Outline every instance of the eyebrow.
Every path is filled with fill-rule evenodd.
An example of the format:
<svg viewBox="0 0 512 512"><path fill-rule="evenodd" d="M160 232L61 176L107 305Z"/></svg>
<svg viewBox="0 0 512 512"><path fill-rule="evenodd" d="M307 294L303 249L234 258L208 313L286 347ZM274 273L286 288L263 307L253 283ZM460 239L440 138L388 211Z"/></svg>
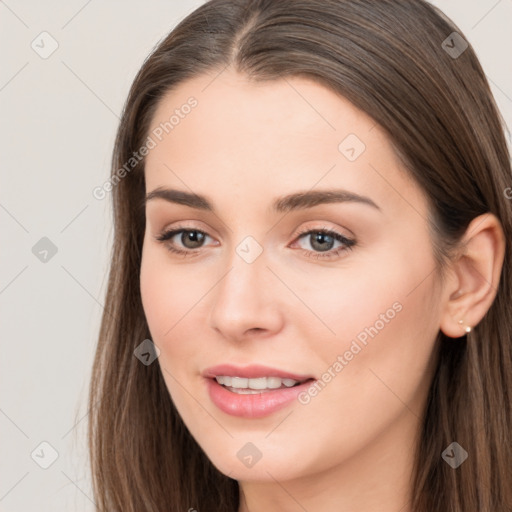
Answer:
<svg viewBox="0 0 512 512"><path fill-rule="evenodd" d="M370 206L380 211L382 210L371 198L342 189L335 189L333 190L320 190L299 192L276 198L272 205L272 210L278 213L282 213L297 210L311 208L321 204L353 202ZM196 209L214 212L213 203L204 196L179 190L159 187L146 195L145 203L155 199L161 199L173 203L184 205Z"/></svg>

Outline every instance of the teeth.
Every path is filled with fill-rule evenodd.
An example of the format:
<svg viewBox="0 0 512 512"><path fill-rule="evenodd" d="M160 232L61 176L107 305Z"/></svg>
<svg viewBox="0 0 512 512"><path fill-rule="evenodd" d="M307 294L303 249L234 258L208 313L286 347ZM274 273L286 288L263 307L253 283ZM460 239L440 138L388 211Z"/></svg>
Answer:
<svg viewBox="0 0 512 512"><path fill-rule="evenodd" d="M250 379L237 377L232 377L231 387L238 388L247 388L248 386L248 380Z"/></svg>
<svg viewBox="0 0 512 512"><path fill-rule="evenodd" d="M280 378L276 377L268 377L266 378L267 382L267 387L272 389L276 389L281 387L282 383L282 381Z"/></svg>
<svg viewBox="0 0 512 512"><path fill-rule="evenodd" d="M300 382L298 381L287 378L271 377L249 378L244 378L233 376L216 376L216 380L219 384L236 389L247 389L256 390L277 389L283 387L291 387Z"/></svg>

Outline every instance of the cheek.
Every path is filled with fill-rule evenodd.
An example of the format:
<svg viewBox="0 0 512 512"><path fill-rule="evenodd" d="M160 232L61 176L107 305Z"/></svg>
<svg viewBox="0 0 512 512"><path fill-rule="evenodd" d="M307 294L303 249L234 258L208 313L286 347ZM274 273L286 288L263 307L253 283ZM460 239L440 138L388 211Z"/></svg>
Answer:
<svg viewBox="0 0 512 512"><path fill-rule="evenodd" d="M311 401L318 410L329 408L329 403L345 404L339 410L336 422L355 433L382 428L407 406L419 417L423 406L422 399L429 381L434 344L439 325L439 308L432 264L428 257L411 260L405 251L401 254L395 252L388 258L381 255L380 264L365 265L364 272L349 272L325 285L329 293L323 296L317 292L313 295L311 304L324 314L323 319L337 334L331 343L317 343L313 348L321 355L325 380L329 381ZM350 416L346 415L346 406L350 408Z"/></svg>
<svg viewBox="0 0 512 512"><path fill-rule="evenodd" d="M207 288L208 284L199 279L191 279L190 272L184 272L176 265L171 265L165 251L151 248L144 248L142 256L140 282L141 297L144 311L149 328L156 343L161 342L179 328L180 324L186 321L193 308L198 305Z"/></svg>
<svg viewBox="0 0 512 512"><path fill-rule="evenodd" d="M143 307L153 342L161 349L158 361L167 390L181 418L193 436L204 449L208 448L209 441L216 426L201 400L204 396L204 390L192 389L191 380L195 371L201 369L193 366L197 363L198 354L205 355L208 349L204 336L205 303L204 299L207 292L214 284L211 274L202 276L196 272L180 269L178 264L171 265L163 251L144 250L141 266L140 284ZM215 460L221 460L225 454L218 454ZM198 384L194 377L194 385ZM211 454L211 446L207 452Z"/></svg>
<svg viewBox="0 0 512 512"><path fill-rule="evenodd" d="M308 396L304 396L295 417L301 432L315 432L315 436L308 436L303 443L310 452L323 454L322 464L335 464L337 460L349 457L369 443L405 415L413 427L423 411L425 398L431 378L430 365L437 328L436 323L435 287L423 265L412 265L402 261L398 266L378 267L374 272L368 266L366 275L338 280L343 292L339 291L334 280L329 285L330 300L318 293L309 295L311 306L324 314L323 319L336 333L336 337L319 339L309 336L311 361L317 361L316 368L320 375L319 386ZM323 438L332 440L327 449Z"/></svg>
<svg viewBox="0 0 512 512"><path fill-rule="evenodd" d="M390 412L370 410L380 404L386 407L404 407L397 396L406 402L414 400L425 383L439 325L438 291L436 286L428 239L416 241L416 251L402 243L400 250L392 250L391 244L367 259L362 257L349 268L340 268L340 272L317 273L313 286L297 279L304 286L296 288L312 311L318 312L321 322L309 315L308 321L296 319L310 345L310 351L317 359L316 370L321 373L331 371L324 378L329 381L317 401L342 400L358 409L361 417L386 418Z"/></svg>
<svg viewBox="0 0 512 512"><path fill-rule="evenodd" d="M432 302L431 280L425 279L431 270L430 261L411 260L406 249L400 253L385 247L376 254L352 257L337 268L320 268L309 274L298 269L279 269L284 282L292 283L295 296L285 290L275 297L279 307L284 311L291 323L300 326L301 337L316 346L316 351L325 354L332 354L333 350L348 350L352 340L359 339L363 345L377 335L380 339L384 333L389 332L392 324L399 325L411 322L411 328L420 330L426 319L424 312L434 312L426 307L427 301Z"/></svg>
<svg viewBox="0 0 512 512"><path fill-rule="evenodd" d="M189 381L193 375L201 370L198 355L211 360L208 351L213 349L205 337L205 323L208 316L208 307L207 295L216 282L216 278L207 270L203 272L191 271L189 266L170 262L168 254L158 248L149 247L144 249L141 265L140 284L142 304L152 340L160 350L158 361L168 390L176 406L184 416L194 403L187 403L190 397L181 384ZM201 415L203 411L199 410L195 413Z"/></svg>

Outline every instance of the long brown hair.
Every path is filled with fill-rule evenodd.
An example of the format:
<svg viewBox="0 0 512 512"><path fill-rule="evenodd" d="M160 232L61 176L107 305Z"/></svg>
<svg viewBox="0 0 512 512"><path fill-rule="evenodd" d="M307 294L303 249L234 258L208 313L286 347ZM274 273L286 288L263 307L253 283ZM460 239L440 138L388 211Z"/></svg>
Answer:
<svg viewBox="0 0 512 512"><path fill-rule="evenodd" d="M190 14L158 45L144 63L132 85L118 131L112 162L114 237L107 293L90 388L89 442L94 492L98 511L119 512L174 511L237 512L239 503L238 482L218 472L191 436L172 403L158 364L145 365L134 356L134 349L150 335L140 298L139 277L145 223L144 200L144 158L120 177L119 171L147 140L150 120L164 94L188 79L207 71L214 75L230 65L256 82L290 76L309 77L341 94L381 125L413 178L427 195L431 204L430 221L437 261L441 270L472 219L489 211L499 218L506 237L506 252L497 295L486 316L469 335L453 341L438 333L437 364L421 426L413 483L412 511L493 512L512 510L512 281L511 268L512 212L505 192L512 184L510 161L504 133L504 125L475 52L454 23L424 0L211 0ZM455 470L441 459L442 451L455 440L469 453L469 459Z"/></svg>

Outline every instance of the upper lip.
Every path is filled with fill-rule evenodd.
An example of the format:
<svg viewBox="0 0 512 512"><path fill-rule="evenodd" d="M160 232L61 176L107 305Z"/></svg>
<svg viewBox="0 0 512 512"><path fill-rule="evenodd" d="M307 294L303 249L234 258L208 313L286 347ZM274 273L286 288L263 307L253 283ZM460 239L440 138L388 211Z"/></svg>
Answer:
<svg viewBox="0 0 512 512"><path fill-rule="evenodd" d="M203 376L207 378L214 378L218 376L227 376L247 378L270 377L278 377L283 379L288 378L301 382L313 378L311 375L301 375L262 365L235 366L231 364L220 364L206 369L202 373Z"/></svg>

